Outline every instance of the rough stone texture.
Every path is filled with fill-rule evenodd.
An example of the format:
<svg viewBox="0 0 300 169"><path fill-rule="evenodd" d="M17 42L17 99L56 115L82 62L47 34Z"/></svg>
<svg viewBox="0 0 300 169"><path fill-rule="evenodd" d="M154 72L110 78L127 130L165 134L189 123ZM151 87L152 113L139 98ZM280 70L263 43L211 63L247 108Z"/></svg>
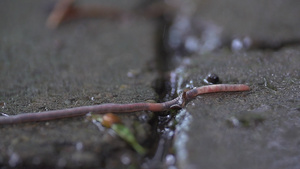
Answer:
<svg viewBox="0 0 300 169"><path fill-rule="evenodd" d="M35 112L111 102L123 103L142 102L149 99L156 100L157 96L150 85L155 77L154 73L149 71L147 65L155 57L154 39L155 27L152 22L141 18L132 20L128 18L114 21L103 19L85 19L64 23L56 30L50 30L45 27L45 22L48 14L47 9L55 2L33 0L29 1L0 1L0 101L1 105L0 112L10 115L26 112ZM99 128L83 117L46 122L0 126L0 168L14 167L25 168L83 168L96 167L119 168L131 166L139 166L142 158L127 144L116 136L110 129ZM141 112L128 115L120 115L126 125L131 128L140 143L147 144L147 139L152 128L146 121L152 117ZM130 1L130 3L117 3L121 8L128 9L135 7L138 1Z"/></svg>
<svg viewBox="0 0 300 169"><path fill-rule="evenodd" d="M128 17L114 21L103 19L83 19L65 23L56 30L52 31L45 28L48 6L52 2L35 0L25 1L17 1L1 0L0 8L0 112L11 115L23 112L34 112L110 102L127 103L158 99L150 84L156 76L147 65L154 65L150 62L155 56L155 26L153 22L141 18L132 20ZM175 144L178 168L300 168L299 107L300 102L299 89L300 74L299 70L300 46L285 46L278 51L268 50L241 51L237 53L224 49L209 54L195 55L191 57L191 64L187 66L182 87L186 85L200 86L206 75L211 72L218 74L223 83L245 83L251 86L251 91L247 92L211 94L199 97L188 104L186 109L180 112L177 117ZM46 122L0 126L0 168L19 167L24 168L139 168L142 157L122 140L115 136L111 130L99 127L83 117ZM195 6L197 10L196 15L221 27L226 38L247 35L257 39L281 41L299 38L299 3L293 0L283 1L243 1L233 0L227 1L216 0L212 1L197 1ZM139 142L146 146L152 137L148 135L152 128L147 122L152 116L140 112L121 116L123 121L134 133ZM139 1L103 1L91 0L79 3L98 3L116 6L126 9L134 9ZM128 77L128 73L134 76Z"/></svg>
<svg viewBox="0 0 300 169"><path fill-rule="evenodd" d="M300 112L300 71L299 67L300 59L300 45L287 46L277 51L271 50L260 51L256 50L233 53L227 49L220 50L209 54L191 56L191 64L187 69L187 76L183 87L192 80L194 86L203 85L203 80L208 73L216 73L224 83L241 83L248 84L251 88L250 92L220 93L204 95L190 102L185 110L177 117L181 123L177 128L175 143L177 150L177 156L179 168L221 168L254 168L258 169L269 168L300 168L300 146L299 126ZM284 40L299 38L299 29L300 21L295 16L299 15L299 3L294 1L243 1L234 0L230 1L200 1L198 14L209 21L213 22L222 27L224 32L230 36L241 35L248 35L269 40Z"/></svg>
<svg viewBox="0 0 300 169"><path fill-rule="evenodd" d="M242 83L250 85L251 91L247 92L225 93L210 94L199 97L188 104L186 109L188 114L185 119L189 121L188 124L187 136L188 140L186 143L187 158L183 161L179 158L181 168L187 168L191 167L198 168L299 168L298 162L300 158L299 145L300 138L299 131L300 76L298 63L300 63L300 53L299 48L285 48L277 52L262 52L258 51L234 54L226 51L193 58L193 68L189 69L189 80L193 80L195 86L201 85L201 82L209 72L217 73L221 79L223 83ZM205 60L207 64L200 64Z"/></svg>

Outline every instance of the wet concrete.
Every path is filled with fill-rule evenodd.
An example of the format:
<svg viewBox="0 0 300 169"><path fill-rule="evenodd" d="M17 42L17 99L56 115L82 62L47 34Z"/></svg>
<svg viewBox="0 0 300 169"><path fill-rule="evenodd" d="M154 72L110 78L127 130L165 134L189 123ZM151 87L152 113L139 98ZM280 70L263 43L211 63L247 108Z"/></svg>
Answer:
<svg viewBox="0 0 300 169"><path fill-rule="evenodd" d="M55 31L44 28L50 2L33 0L26 2L1 1L0 20L0 112L12 115L24 112L35 112L111 102L122 103L142 102L146 100L157 100L158 97L151 85L157 77L155 69L156 47L156 27L154 21L143 18L131 19L125 16L122 20L84 19L65 23ZM171 168L299 168L299 108L299 65L300 45L284 45L278 50L269 49L263 50L257 49L234 52L227 46L213 52L208 52L219 45L215 43L209 50L201 51L184 60L184 64L173 72L179 80L173 82L182 85L177 89L204 85L203 80L208 73L216 73L223 83L244 83L250 85L252 91L246 92L209 94L199 97L188 104L162 131L172 137L175 129L174 149L169 152L154 153L154 158L161 159ZM148 163L141 164L146 160L110 130L95 124L83 117L53 121L5 126L0 126L0 168L18 167L23 168L150 168ZM256 1L242 2L235 0L225 1L195 1L196 17L202 19L201 23L211 23L201 28L210 28L209 35L217 33L215 37L229 41L236 37L245 36L268 42L287 41L299 38L298 3L291 1ZM155 137L149 133L157 133L151 124L152 112L139 112L119 116L135 135L138 141L145 147L152 150ZM105 1L106 5L114 5L126 9L133 9L138 1L125 2ZM163 143L158 143L158 150L164 151ZM209 40L210 35L201 40ZM176 63L183 61L177 58ZM200 37L203 30L198 32ZM178 53L189 55L186 52Z"/></svg>
<svg viewBox="0 0 300 169"><path fill-rule="evenodd" d="M242 83L250 85L251 91L247 92L223 93L204 95L190 102L187 106L183 121L182 127L187 128L184 133L178 133L177 146L181 147L178 150L178 155L182 154L182 158L178 157L181 168L295 168L299 168L299 142L300 138L299 133L299 91L300 77L298 64L300 60L299 53L299 47L295 48L285 48L277 52L262 52L258 51L234 54L230 52L223 51L219 53L214 53L196 58L192 58L193 62L192 68L188 71L189 76L188 80L193 80L195 86L202 85L201 82L209 72L217 73L221 79L223 83ZM182 134L186 136L187 141L182 143ZM186 152L181 152L184 144L186 147ZM203 59L207 61L205 65L201 64ZM181 158L186 159L181 162Z"/></svg>
<svg viewBox="0 0 300 169"><path fill-rule="evenodd" d="M38 112L50 110L105 103L124 103L143 102L147 100L157 100L157 96L151 86L153 80L156 76L151 67L155 53L155 25L148 20L142 18L138 19L125 18L113 21L104 19L85 19L64 23L56 30L50 30L45 27L45 22L48 15L48 10L55 1L32 1L0 1L0 12L0 101L1 105L0 112L9 115L30 112ZM131 167L136 168L141 165L142 157L112 131L103 127L99 128L84 117L52 121L3 126L0 127L0 168L8 168L12 167L25 168L126 168ZM138 112L127 115L119 115L123 121L135 135L137 139L146 149L153 142L151 134L153 129L148 122L152 119L152 112ZM134 0L129 3L118 3L119 7L127 10L135 7L138 3Z"/></svg>
<svg viewBox="0 0 300 169"><path fill-rule="evenodd" d="M248 84L252 89L248 92L220 93L204 95L190 102L176 117L180 123L177 127L175 139L175 145L177 152L178 168L189 168L193 169L200 168L273 168L300 168L300 141L299 125L300 114L299 110L300 92L300 44L293 46L288 45L278 50L269 49L265 50L253 50L234 52L227 48L206 54L196 54L190 57L190 64L186 70L185 81L181 87L198 86L204 85L203 79L210 73L216 73L223 83L239 83ZM296 19L299 14L299 4L295 4L294 1L249 1L245 2L232 0L233 1L200 1L196 14L221 27L224 36L229 37L250 35L250 37L263 39L271 41L295 39L299 37L300 21Z"/></svg>

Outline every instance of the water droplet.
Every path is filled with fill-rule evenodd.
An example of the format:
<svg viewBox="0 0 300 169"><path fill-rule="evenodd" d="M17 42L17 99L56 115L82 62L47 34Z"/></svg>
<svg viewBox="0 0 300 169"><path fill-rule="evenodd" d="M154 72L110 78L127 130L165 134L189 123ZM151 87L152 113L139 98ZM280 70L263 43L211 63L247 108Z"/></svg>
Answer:
<svg viewBox="0 0 300 169"><path fill-rule="evenodd" d="M238 127L240 125L239 121L236 117L232 117L228 119L228 124L233 127Z"/></svg>
<svg viewBox="0 0 300 169"><path fill-rule="evenodd" d="M10 116L4 113L1 113L2 117L3 116L7 117Z"/></svg>
<svg viewBox="0 0 300 169"><path fill-rule="evenodd" d="M246 36L247 37L241 38L237 38L233 39L231 45L231 49L234 51L238 51L246 49L249 49L250 48L252 44L252 40L251 38Z"/></svg>
<svg viewBox="0 0 300 169"><path fill-rule="evenodd" d="M175 159L174 155L172 154L168 154L165 159L166 166L167 165L174 165L176 160Z"/></svg>
<svg viewBox="0 0 300 169"><path fill-rule="evenodd" d="M184 45L185 45L185 47L187 51L193 53L191 52L196 52L199 48L199 40L196 38L191 36L187 38Z"/></svg>
<svg viewBox="0 0 300 169"><path fill-rule="evenodd" d="M186 84L185 88L192 89L194 88L194 85L193 80L190 80L189 83Z"/></svg>
<svg viewBox="0 0 300 169"><path fill-rule="evenodd" d="M12 153L10 156L10 158L8 162L10 167L14 167L19 163L20 159L19 155L15 153Z"/></svg>
<svg viewBox="0 0 300 169"><path fill-rule="evenodd" d="M240 39L234 39L231 44L231 49L234 51L239 51L243 49L243 44Z"/></svg>
<svg viewBox="0 0 300 169"><path fill-rule="evenodd" d="M129 155L127 154L123 154L121 157L121 162L125 165L129 165L131 163L131 159Z"/></svg>
<svg viewBox="0 0 300 169"><path fill-rule="evenodd" d="M77 142L75 146L76 146L76 150L79 151L81 151L83 149L83 145L82 142Z"/></svg>
<svg viewBox="0 0 300 169"><path fill-rule="evenodd" d="M140 73L140 71L138 70L129 70L127 73L127 77L132 78L133 78L137 77Z"/></svg>

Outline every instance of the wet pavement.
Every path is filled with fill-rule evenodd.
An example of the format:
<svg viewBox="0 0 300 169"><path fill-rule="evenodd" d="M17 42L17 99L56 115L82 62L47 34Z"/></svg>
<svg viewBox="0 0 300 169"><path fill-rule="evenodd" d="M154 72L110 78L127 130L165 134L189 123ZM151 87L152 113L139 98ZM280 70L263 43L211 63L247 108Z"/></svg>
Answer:
<svg viewBox="0 0 300 169"><path fill-rule="evenodd" d="M64 24L56 30L49 30L44 26L48 15L47 9L55 2L43 1L27 1L21 2L1 1L0 30L0 74L1 84L0 91L1 113L12 115L24 112L36 112L104 103L123 103L144 102L148 100L157 100L157 95L151 87L153 80L156 76L154 72L149 71L155 55L155 25L148 20L144 19L116 21L96 19L77 20ZM110 129L106 129L99 124L100 128L84 117L74 118L45 122L3 126L0 127L0 168L7 168L11 167L26 168L124 168L140 166L142 157L131 148L126 142L121 139ZM148 140L153 130L148 121L152 119L152 112L138 112L127 115L119 115L122 120L131 130L135 135L138 141L146 148L152 140ZM133 8L136 1L122 6L126 9Z"/></svg>
<svg viewBox="0 0 300 169"><path fill-rule="evenodd" d="M300 82L299 70L300 56L299 47L291 48L288 47L276 52L269 51L263 52L259 51L243 52L235 54L227 51L199 56L199 58L192 58L192 68L187 71L188 75L187 81L193 80L195 86L201 85L201 81L205 79L205 75L211 72L217 73L223 83L242 83L247 84L251 87L251 91L247 92L220 93L204 95L190 102L183 111L184 115L180 114L182 121L181 131L178 131L178 139L175 138L178 147L178 154L183 158L178 157L180 168L299 168L299 160L300 156L299 147L299 142L300 138L299 133L299 101L300 97L299 90ZM208 60L207 64L202 64L203 60Z"/></svg>
<svg viewBox="0 0 300 169"><path fill-rule="evenodd" d="M251 86L251 92L218 93L200 96L193 100L170 121L169 127L162 129L167 134L173 136L171 128L175 128L173 148L158 152L163 150L161 142L157 143L156 118L152 112L141 112L119 115L123 122L134 134L138 142L149 151L146 158L138 153L111 130L89 120L85 117L72 118L53 121L0 126L0 168L154 168L296 168L300 168L300 135L299 131L300 105L300 44L298 44L300 23L298 18L300 5L293 1L272 1L268 0L243 2L236 0L226 1L215 0L209 1L191 2L192 6L186 7L192 11L178 10L183 19L191 16L202 30L191 30L191 36L186 36L188 50L183 52L170 52L174 54L189 55L182 60L175 57L176 61L180 66L166 72L177 77L171 83L178 83L171 89L178 92L185 88L205 85L204 80L209 73L217 74L222 83L242 83ZM157 57L157 22L142 17L136 18L125 17L120 20L98 19L82 19L64 23L57 30L50 30L45 27L48 11L53 2L32 0L27 2L1 1L0 9L0 112L11 115L27 112L36 112L105 103L125 103L144 102L148 100L158 101L160 93L156 93L152 86L159 76L158 65L162 66ZM139 4L138 0L126 3L104 2L107 5L114 5L126 10L135 9ZM153 165L156 157L162 158L163 164ZM100 3L97 1L86 1L86 3ZM254 43L249 48L249 39Z"/></svg>
<svg viewBox="0 0 300 169"><path fill-rule="evenodd" d="M182 88L203 85L203 81L210 72L218 75L222 83L239 83L248 84L252 90L248 92L223 93L204 95L190 102L185 109L180 112L177 118L181 121L181 125L177 126L177 133L175 139L175 143L179 168L189 168L193 169L200 168L279 168L300 168L300 135L299 131L300 117L300 71L299 67L300 59L300 44L291 45L287 44L279 49L270 48L263 50L259 48L250 50L232 51L229 46L215 52L204 54L195 54L190 59L190 64L187 68ZM199 3L197 14L203 19L207 20L219 26L223 31L223 37L230 37L233 43L235 37L247 36L253 39L260 39L270 44L276 41L287 41L299 38L300 23L298 19L300 3L296 4L291 1L250 1L246 2L231 0L233 1L203 1Z"/></svg>

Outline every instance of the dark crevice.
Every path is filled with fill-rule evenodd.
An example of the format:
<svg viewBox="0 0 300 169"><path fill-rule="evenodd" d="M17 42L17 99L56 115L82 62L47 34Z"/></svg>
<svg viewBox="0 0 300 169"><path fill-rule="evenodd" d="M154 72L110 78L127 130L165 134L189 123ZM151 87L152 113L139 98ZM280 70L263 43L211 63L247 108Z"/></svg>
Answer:
<svg viewBox="0 0 300 169"><path fill-rule="evenodd" d="M169 34L169 30L172 23L172 20L168 17L164 16L157 20L158 26L156 36L157 34L156 48L157 50L155 62L158 75L157 79L153 83L153 87L159 97L159 102L163 102L177 97L177 93L171 93L172 88L174 88L170 79L170 72L178 67L180 59L176 58L177 56L173 54L169 47L167 42ZM156 114L153 121L151 122L154 127L154 131L156 136L155 141L152 146L152 150L146 158L143 168L166 168L167 164L165 162L166 156L171 154L174 157L176 157L173 148L173 134L175 130L175 124L173 122L177 113L176 109L171 111L163 112Z"/></svg>

